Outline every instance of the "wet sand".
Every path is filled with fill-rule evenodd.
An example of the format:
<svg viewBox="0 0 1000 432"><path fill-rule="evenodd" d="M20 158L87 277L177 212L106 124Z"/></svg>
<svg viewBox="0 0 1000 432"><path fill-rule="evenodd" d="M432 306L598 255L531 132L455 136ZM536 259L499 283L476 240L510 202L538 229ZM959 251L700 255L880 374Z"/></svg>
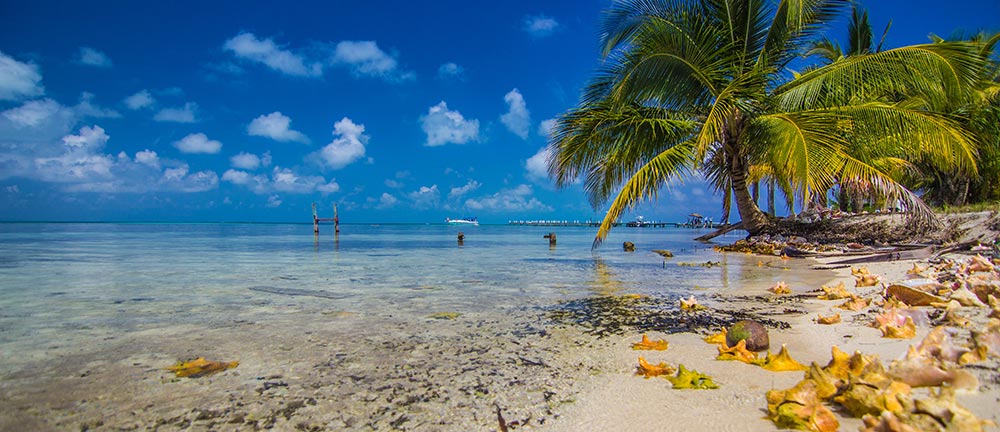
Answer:
<svg viewBox="0 0 1000 432"><path fill-rule="evenodd" d="M0 379L0 430L255 430L500 430L498 410L509 430L599 431L732 430L776 430L766 415L765 391L790 387L803 378L801 372L770 372L743 363L716 361L717 348L701 340L703 334L649 332L650 337L668 339L671 348L664 352L638 352L629 348L642 334L628 327L599 338L589 328L553 321L551 307L527 306L462 315L453 320L351 311L326 310L309 315L293 314L259 323L251 319L152 329L102 339L59 355L54 363L25 360ZM835 303L796 296L842 280L853 287L849 269L810 272L805 278L799 265L812 261L796 260L799 284L791 286L793 295L775 302L767 284L754 283L720 294L704 288L694 294L710 307L734 311L749 310L763 317L790 323L791 329L770 329L772 350L786 343L793 357L803 363L829 361L831 346L878 355L885 361L901 357L909 344L917 343L930 329L919 327L916 339L885 340L863 312L841 312L843 323L824 327L811 322L817 313L828 314ZM682 365L710 374L721 387L717 390L675 390L662 378L643 379L634 374L639 353L651 361ZM962 395L960 402L980 416L1000 422L1000 389L996 382L996 358L977 371L981 385L978 392ZM180 360L201 356L223 361L240 360L239 367L203 378L177 378L164 369ZM904 278L909 261L869 266L890 281ZM767 271L772 282L794 270L782 270L780 262ZM840 416L842 430L856 430L861 420ZM879 287L858 289L870 295Z"/></svg>

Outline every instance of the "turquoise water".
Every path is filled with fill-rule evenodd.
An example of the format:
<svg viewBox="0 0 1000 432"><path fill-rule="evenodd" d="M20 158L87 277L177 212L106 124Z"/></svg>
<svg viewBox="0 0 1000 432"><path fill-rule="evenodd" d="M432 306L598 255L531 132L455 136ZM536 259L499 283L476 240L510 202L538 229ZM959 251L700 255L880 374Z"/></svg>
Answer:
<svg viewBox="0 0 1000 432"><path fill-rule="evenodd" d="M52 224L0 223L0 365L7 371L27 362L48 359L83 345L127 333L190 324L214 326L243 322L286 322L332 310L403 316L422 316L441 311L470 313L552 305L561 301L599 294L685 295L732 290L756 276L756 259L715 253L710 245L689 240L705 231L669 228L618 228L599 250L590 249L595 229L499 226L459 227L440 225L344 225L337 237L328 226L315 238L309 225L215 224ZM700 263L721 260L725 265L714 268L679 266L679 262ZM669 249L677 255L666 262L651 249ZM621 242L635 242L638 252L623 253ZM544 234L556 231L558 244L551 248ZM463 246L456 241L458 231L466 233ZM739 234L719 239L731 243Z"/></svg>

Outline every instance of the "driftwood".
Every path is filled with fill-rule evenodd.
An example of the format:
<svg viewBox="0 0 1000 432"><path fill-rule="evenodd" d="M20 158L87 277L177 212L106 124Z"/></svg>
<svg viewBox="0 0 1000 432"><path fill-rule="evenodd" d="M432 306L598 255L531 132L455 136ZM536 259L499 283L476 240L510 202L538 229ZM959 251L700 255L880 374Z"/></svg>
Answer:
<svg viewBox="0 0 1000 432"><path fill-rule="evenodd" d="M707 234L698 237L693 240L700 241L707 241L735 230L743 229L742 221L736 223L727 225L717 230Z"/></svg>
<svg viewBox="0 0 1000 432"><path fill-rule="evenodd" d="M831 266L857 264L903 260L928 258L934 255L936 246L927 246L916 249L911 249L907 250L901 249L895 249L890 251L877 253L872 255L832 262L827 264Z"/></svg>

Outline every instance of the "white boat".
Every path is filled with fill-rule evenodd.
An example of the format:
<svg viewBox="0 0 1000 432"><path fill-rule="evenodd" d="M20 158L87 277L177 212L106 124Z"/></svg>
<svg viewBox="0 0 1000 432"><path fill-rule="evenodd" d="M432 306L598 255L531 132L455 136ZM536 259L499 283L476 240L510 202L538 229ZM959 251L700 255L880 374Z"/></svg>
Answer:
<svg viewBox="0 0 1000 432"><path fill-rule="evenodd" d="M446 218L447 224L452 225L469 225L478 226L479 224L475 217L468 217L464 218L456 219Z"/></svg>

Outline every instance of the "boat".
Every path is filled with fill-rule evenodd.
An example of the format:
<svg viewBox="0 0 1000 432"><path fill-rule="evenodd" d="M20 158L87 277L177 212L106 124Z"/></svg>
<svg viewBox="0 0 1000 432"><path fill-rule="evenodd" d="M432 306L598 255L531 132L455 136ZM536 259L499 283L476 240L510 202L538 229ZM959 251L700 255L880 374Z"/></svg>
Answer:
<svg viewBox="0 0 1000 432"><path fill-rule="evenodd" d="M478 226L479 224L475 217L467 217L463 218L456 219L446 218L446 223L450 225L467 225Z"/></svg>

